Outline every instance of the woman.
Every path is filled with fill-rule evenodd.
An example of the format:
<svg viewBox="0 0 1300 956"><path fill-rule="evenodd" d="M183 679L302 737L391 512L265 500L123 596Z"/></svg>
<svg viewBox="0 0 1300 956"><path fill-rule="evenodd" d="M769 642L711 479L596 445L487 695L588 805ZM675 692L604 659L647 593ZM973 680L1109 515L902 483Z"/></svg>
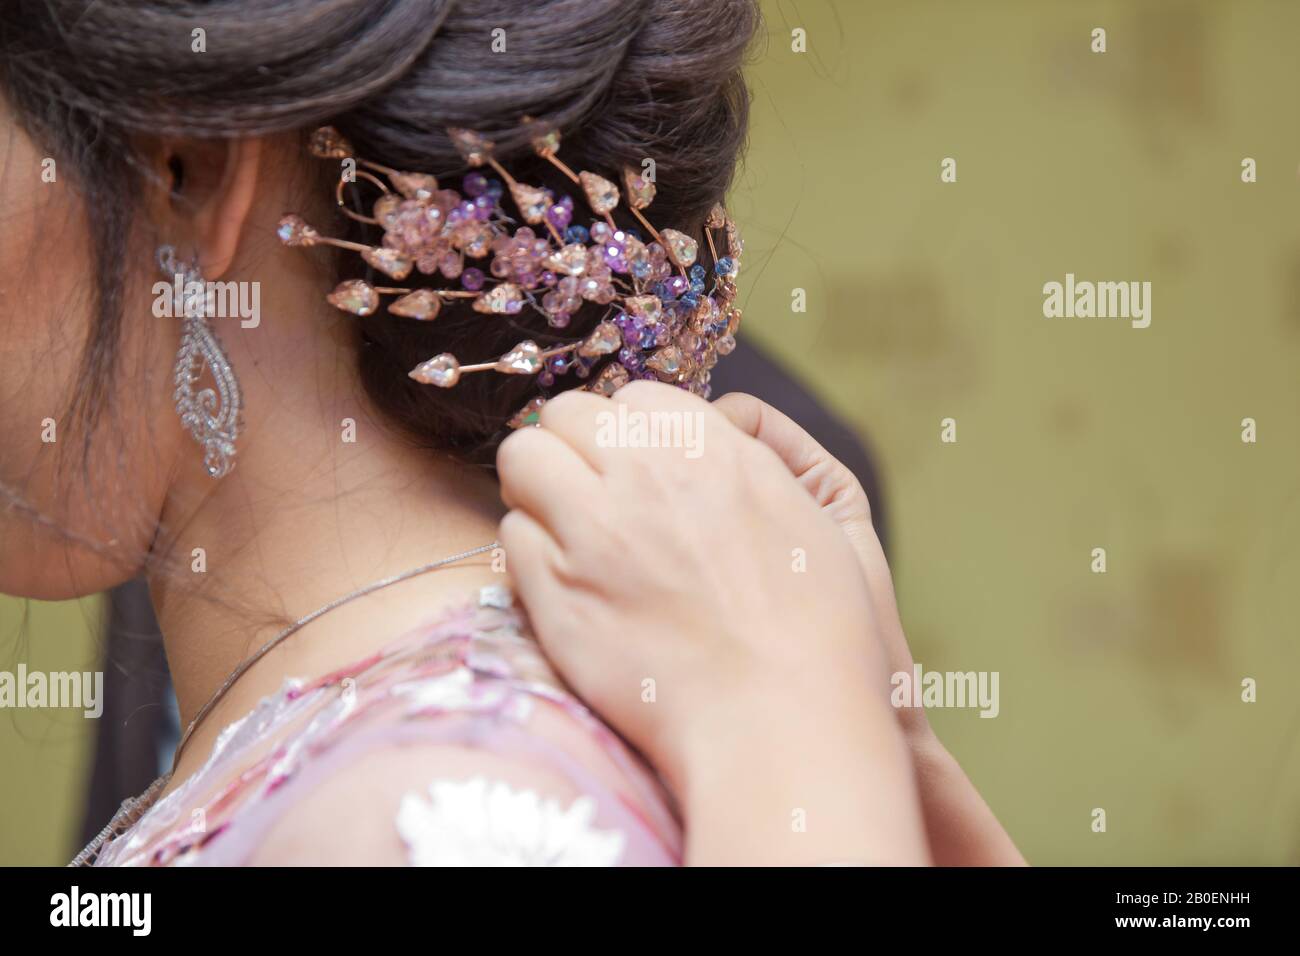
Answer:
<svg viewBox="0 0 1300 956"><path fill-rule="evenodd" d="M1016 862L1016 851L917 713L890 711L888 674L910 667L886 569L856 484L786 419L742 396L706 403L709 367L731 348L741 244L721 202L745 132L746 97L739 67L757 19L749 0L483 0L83 3L12 3L0 31L4 107L2 432L0 590L51 600L96 592L142 572L149 580L186 729L172 772L121 814L79 860L103 864ZM610 430L614 408L625 422L671 422L678 447L645 447L643 432Z"/></svg>

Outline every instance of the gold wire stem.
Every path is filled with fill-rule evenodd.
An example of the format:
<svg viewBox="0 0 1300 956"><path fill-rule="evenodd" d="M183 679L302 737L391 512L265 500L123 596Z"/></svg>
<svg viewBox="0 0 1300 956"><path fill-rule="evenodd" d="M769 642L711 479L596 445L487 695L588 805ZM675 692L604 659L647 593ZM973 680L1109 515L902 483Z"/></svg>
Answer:
<svg viewBox="0 0 1300 956"><path fill-rule="evenodd" d="M495 158L489 156L486 159L487 164L510 186L518 185L516 181L500 164Z"/></svg>
<svg viewBox="0 0 1300 956"><path fill-rule="evenodd" d="M430 292L443 299L452 298L477 298L481 293L465 290L445 290L433 289L425 287L424 291ZM408 288L384 287L372 287L376 293L394 295L407 295L419 290Z"/></svg>
<svg viewBox="0 0 1300 956"><path fill-rule="evenodd" d="M638 208L628 206L633 214L637 219L648 231L654 239L662 245L664 245L661 235L658 231L646 218Z"/></svg>
<svg viewBox="0 0 1300 956"><path fill-rule="evenodd" d="M580 178L575 172L556 156L552 153L548 152L539 153L543 158L549 162L574 183L580 183Z"/></svg>
<svg viewBox="0 0 1300 956"><path fill-rule="evenodd" d="M380 224L377 219L355 212L348 206L343 196L344 187L350 182L354 181L341 176L335 190L336 203L340 210L348 217L360 222L375 225ZM380 179L362 170L356 170L356 176L363 178L375 185L385 194L391 192L388 186Z"/></svg>
<svg viewBox="0 0 1300 956"><path fill-rule="evenodd" d="M493 158L489 156L486 161L489 166L500 175L507 185L512 187L518 184L513 177ZM565 245L563 238L558 231L549 221L544 219L543 223L549 233L559 246Z"/></svg>
<svg viewBox="0 0 1300 956"><path fill-rule="evenodd" d="M659 231L647 220L640 210L630 205L629 202L628 207L637 220L647 229L655 241L662 246L666 246ZM688 275L687 270L681 265L674 262L680 273L684 277ZM710 236L709 243L711 249L714 247ZM709 235L707 228L705 232L707 238Z"/></svg>
<svg viewBox="0 0 1300 956"><path fill-rule="evenodd" d="M370 160L354 157L358 164L381 173L386 176L390 177L401 174L401 171L388 167Z"/></svg>
<svg viewBox="0 0 1300 956"><path fill-rule="evenodd" d="M328 245L357 252L368 252L372 247L364 244L342 239L322 235L318 235L309 242L304 245Z"/></svg>
<svg viewBox="0 0 1300 956"><path fill-rule="evenodd" d="M460 366L458 371L461 375L474 372L497 370L499 359L489 362ZM580 343L575 342L540 352L539 358L544 359L576 350Z"/></svg>

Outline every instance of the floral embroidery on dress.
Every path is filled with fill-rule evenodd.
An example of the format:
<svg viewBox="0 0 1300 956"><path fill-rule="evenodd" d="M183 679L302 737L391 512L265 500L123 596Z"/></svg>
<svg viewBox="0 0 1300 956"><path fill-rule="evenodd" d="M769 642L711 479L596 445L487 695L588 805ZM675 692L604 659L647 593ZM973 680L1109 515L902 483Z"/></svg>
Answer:
<svg viewBox="0 0 1300 956"><path fill-rule="evenodd" d="M577 797L566 811L556 799L542 798L533 790L516 790L503 782L476 777L466 781L435 780L428 786L429 800L412 791L403 797L396 819L397 828L408 849L408 860L412 866L612 866L618 863L625 845L624 834L616 830L599 831L593 825L598 807L590 797Z"/></svg>

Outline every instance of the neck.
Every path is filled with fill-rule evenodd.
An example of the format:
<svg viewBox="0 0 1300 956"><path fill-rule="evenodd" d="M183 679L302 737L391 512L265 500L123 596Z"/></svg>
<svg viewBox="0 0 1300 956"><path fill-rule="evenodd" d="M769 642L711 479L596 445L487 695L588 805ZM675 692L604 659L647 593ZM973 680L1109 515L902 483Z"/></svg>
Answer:
<svg viewBox="0 0 1300 956"><path fill-rule="evenodd" d="M386 577L492 542L502 510L494 478L486 470L460 465L413 446L370 410L355 378L353 347L336 334L293 335L293 345L281 347L275 338L214 320L244 390L245 412L234 471L217 482L205 475L200 447L189 441L164 507L150 590L164 638L183 725L187 725L232 671L281 630L320 607ZM482 584L503 582L488 553L348 602L302 628L244 674L197 730L185 754L191 770L218 731L291 676L314 677L363 657L466 597Z"/></svg>
<svg viewBox="0 0 1300 956"><path fill-rule="evenodd" d="M486 476L426 462L395 462L380 454L378 459L338 466L317 458L315 468L280 470L272 483L233 473L186 519L180 519L167 568L150 577L150 588L165 641L182 720L187 724L231 671L276 634L317 608L384 578L493 541L500 507L493 499L496 486ZM320 669L299 676L324 672L337 654L360 658L378 642L385 643L431 614L438 599L473 588L489 556L392 586L355 602L364 609L367 634L349 633L359 622L346 605L311 623L266 659L265 678L247 682L262 687L309 665Z"/></svg>

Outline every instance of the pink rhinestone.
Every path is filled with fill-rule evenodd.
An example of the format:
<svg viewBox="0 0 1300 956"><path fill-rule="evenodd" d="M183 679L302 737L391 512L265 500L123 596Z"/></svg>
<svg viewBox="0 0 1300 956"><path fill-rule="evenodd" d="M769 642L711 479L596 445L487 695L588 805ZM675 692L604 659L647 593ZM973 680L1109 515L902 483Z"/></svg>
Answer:
<svg viewBox="0 0 1300 956"><path fill-rule="evenodd" d="M452 354L443 353L419 365L409 373L409 377L419 382L445 388L453 386L458 382L460 374L460 364Z"/></svg>

